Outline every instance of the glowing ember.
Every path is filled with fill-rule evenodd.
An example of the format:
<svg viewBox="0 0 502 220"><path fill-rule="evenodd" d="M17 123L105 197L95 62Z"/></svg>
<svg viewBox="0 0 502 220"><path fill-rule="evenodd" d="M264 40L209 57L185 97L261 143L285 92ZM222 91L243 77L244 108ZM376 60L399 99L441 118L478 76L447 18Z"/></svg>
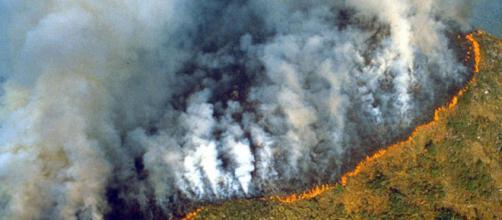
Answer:
<svg viewBox="0 0 502 220"><path fill-rule="evenodd" d="M204 210L204 208L199 208L187 214L183 219L184 220L191 220L195 218L200 212Z"/></svg>

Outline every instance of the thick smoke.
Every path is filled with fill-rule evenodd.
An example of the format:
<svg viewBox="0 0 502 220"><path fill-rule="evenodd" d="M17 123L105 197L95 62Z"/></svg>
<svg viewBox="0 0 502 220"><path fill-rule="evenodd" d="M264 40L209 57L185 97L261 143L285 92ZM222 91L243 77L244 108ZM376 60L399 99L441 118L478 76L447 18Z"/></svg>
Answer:
<svg viewBox="0 0 502 220"><path fill-rule="evenodd" d="M0 0L1 25L0 44L2 88L0 115L0 215L6 219L98 219L128 216L134 218L173 217L182 213L193 202L257 196L290 191L323 182L333 181L365 155L406 135L414 126L430 117L433 108L445 101L451 91L462 84L469 74L459 61L450 39L451 33L464 27L465 3L461 1L405 0L353 0L337 1L315 0L250 1L240 0L119 0L34 1L26 0Z"/></svg>

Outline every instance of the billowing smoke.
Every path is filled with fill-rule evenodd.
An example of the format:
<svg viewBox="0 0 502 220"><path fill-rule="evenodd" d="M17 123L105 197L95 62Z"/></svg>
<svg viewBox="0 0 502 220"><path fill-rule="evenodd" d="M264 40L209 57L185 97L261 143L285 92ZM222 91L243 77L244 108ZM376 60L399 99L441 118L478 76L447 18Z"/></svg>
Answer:
<svg viewBox="0 0 502 220"><path fill-rule="evenodd" d="M443 103L451 92L462 84L469 74L458 58L453 41L454 33L465 27L466 1L400 0L352 0L338 1L316 0L233 0L74 0L0 0L1 25L0 42L0 75L2 79L0 118L0 215L6 219L79 219L176 217L194 202L219 200L238 197L253 197L296 190L324 182L334 181L361 158L378 148L402 138L417 124L429 118L434 108Z"/></svg>

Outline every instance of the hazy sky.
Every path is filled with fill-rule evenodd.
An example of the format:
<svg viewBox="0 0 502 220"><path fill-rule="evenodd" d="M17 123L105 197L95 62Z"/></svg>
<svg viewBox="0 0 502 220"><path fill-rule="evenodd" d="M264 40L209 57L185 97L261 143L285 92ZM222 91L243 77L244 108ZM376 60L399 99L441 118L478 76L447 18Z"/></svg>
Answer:
<svg viewBox="0 0 502 220"><path fill-rule="evenodd" d="M480 0L476 3L476 7L474 10L474 15L471 21L474 26L478 27L487 31L499 37L502 37L502 0Z"/></svg>

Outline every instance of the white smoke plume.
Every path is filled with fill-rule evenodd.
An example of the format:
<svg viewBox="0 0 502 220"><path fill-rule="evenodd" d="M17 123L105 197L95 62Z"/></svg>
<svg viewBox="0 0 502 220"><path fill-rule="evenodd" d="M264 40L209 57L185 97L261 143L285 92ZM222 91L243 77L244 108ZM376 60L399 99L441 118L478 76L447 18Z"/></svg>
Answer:
<svg viewBox="0 0 502 220"><path fill-rule="evenodd" d="M0 138L0 219L90 219L178 217L194 202L218 200L239 197L252 197L295 190L308 185L333 181L365 155L400 138L430 116L434 107L445 101L451 91L462 84L470 73L459 61L450 36L466 27L464 20L469 1L395 0L347 0L343 1L309 0L254 1L238 0L74 0L0 0L0 75L1 79Z"/></svg>

